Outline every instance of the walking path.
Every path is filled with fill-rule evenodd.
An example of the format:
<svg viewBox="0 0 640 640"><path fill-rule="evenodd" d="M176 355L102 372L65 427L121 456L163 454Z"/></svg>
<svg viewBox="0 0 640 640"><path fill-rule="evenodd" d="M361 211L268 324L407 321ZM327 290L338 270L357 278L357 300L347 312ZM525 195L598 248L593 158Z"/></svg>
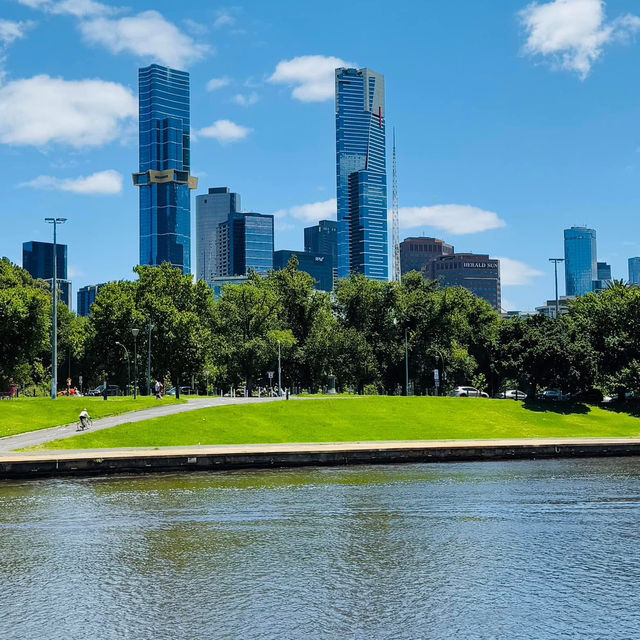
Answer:
<svg viewBox="0 0 640 640"><path fill-rule="evenodd" d="M238 404L251 404L277 401L281 398L246 398L242 397L234 398L206 397L208 398L190 398L183 404L161 404L155 407L104 418L94 421L90 431L94 431L111 428L122 424L138 422L154 418L162 417L200 409ZM78 434L75 424L31 431L17 435L0 438L0 455L19 449L41 445L56 440L69 438Z"/></svg>

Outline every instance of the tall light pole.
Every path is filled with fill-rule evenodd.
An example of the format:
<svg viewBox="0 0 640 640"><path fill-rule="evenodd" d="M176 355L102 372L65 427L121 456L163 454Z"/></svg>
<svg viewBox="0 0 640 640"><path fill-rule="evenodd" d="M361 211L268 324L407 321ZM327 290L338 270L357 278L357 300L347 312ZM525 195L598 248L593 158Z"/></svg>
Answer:
<svg viewBox="0 0 640 640"><path fill-rule="evenodd" d="M51 399L57 399L57 296L57 225L65 223L67 218L45 218L45 222L53 224L53 267L52 290L52 374Z"/></svg>
<svg viewBox="0 0 640 640"><path fill-rule="evenodd" d="M137 359L137 337L140 330L136 328L132 328L131 330L134 340L134 400L138 399L137 398L137 382L138 378Z"/></svg>
<svg viewBox="0 0 640 640"><path fill-rule="evenodd" d="M147 325L148 333L148 352L147 375L147 395L151 396L151 333L154 327L154 324L152 324L150 318Z"/></svg>
<svg viewBox="0 0 640 640"><path fill-rule="evenodd" d="M409 375L408 352L408 328L405 328L404 335L405 333L405 384L405 396L409 396L409 386L408 388L409 380Z"/></svg>
<svg viewBox="0 0 640 640"><path fill-rule="evenodd" d="M281 372L281 348L280 341L278 341L278 394L281 398L282 397L282 393Z"/></svg>
<svg viewBox="0 0 640 640"><path fill-rule="evenodd" d="M125 395L129 395L129 391L131 386L131 374L130 361L129 354L128 350L125 345L117 341L116 342L115 344L121 346L125 351L126 356L127 360L128 370L128 387L127 394Z"/></svg>
<svg viewBox="0 0 640 640"><path fill-rule="evenodd" d="M555 302L556 318L560 317L559 316L559 307L558 286L558 282L557 267L558 263L564 262L564 258L549 258L549 261L554 263L555 281Z"/></svg>

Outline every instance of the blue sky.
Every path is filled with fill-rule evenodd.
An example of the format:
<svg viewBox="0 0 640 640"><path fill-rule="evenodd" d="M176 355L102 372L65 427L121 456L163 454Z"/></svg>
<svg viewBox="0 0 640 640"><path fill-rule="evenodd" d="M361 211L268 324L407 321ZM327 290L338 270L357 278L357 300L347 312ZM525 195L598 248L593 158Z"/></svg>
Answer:
<svg viewBox="0 0 640 640"><path fill-rule="evenodd" d="M302 249L302 228L335 213L335 146L332 68L343 63L366 66L386 76L387 126L397 126L401 236L432 235L454 243L456 250L486 253L503 259L503 307L529 311L553 295L553 271L547 257L562 256L562 229L581 223L598 229L598 258L612 263L614 277L627 278L626 258L640 254L639 190L640 140L637 130L640 111L639 55L640 5L630 0L579 0L480 2L475 0L412 2L326 0L315 4L281 0L235 4L155 2L105 3L89 0L0 0L0 158L4 179L0 209L0 253L20 264L22 241L50 239L51 227L43 222L45 215L69 218L58 237L69 245L69 264L74 287L131 276L138 257L138 199L129 174L137 170L137 68L155 61L191 71L192 173L200 178L199 194L211 186L227 186L241 194L243 209L276 214L276 248Z"/></svg>

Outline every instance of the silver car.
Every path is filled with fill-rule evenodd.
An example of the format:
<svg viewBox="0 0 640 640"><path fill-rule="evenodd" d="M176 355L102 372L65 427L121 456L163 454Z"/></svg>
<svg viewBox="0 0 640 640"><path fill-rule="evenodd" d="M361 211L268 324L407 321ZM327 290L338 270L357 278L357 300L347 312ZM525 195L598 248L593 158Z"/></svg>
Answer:
<svg viewBox="0 0 640 640"><path fill-rule="evenodd" d="M500 393L496 395L496 398L504 399L523 400L527 399L527 395L525 392L515 389L511 389L513 390L508 390Z"/></svg>
<svg viewBox="0 0 640 640"><path fill-rule="evenodd" d="M477 389L471 386L459 386L452 390L449 394L450 397L480 397L489 398L488 394Z"/></svg>

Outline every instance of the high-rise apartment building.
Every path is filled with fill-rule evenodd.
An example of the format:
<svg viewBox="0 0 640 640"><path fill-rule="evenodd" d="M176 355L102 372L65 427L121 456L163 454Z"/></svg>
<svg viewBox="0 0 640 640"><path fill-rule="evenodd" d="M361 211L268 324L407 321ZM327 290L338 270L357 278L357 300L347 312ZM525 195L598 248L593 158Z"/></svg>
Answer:
<svg viewBox="0 0 640 640"><path fill-rule="evenodd" d="M219 236L219 225L227 221L231 213L237 213L241 211L241 202L240 195L236 193L231 193L229 188L225 187L208 188L208 193L196 196L196 271L197 279L211 282L214 278L223 276L218 254Z"/></svg>
<svg viewBox="0 0 640 640"><path fill-rule="evenodd" d="M633 257L628 259L628 275L629 283L635 285L640 285L640 257Z"/></svg>
<svg viewBox="0 0 640 640"><path fill-rule="evenodd" d="M23 243L22 260L22 267L34 278L46 280L51 288L53 280L53 243L33 241ZM59 296L59 300L63 301L71 310L71 283L67 278L67 245L56 243L57 266L56 266Z"/></svg>
<svg viewBox="0 0 640 640"><path fill-rule="evenodd" d="M462 286L486 301L495 309L499 311L501 307L500 261L483 254L461 253L449 255L444 255L431 261L423 271L424 275L439 281L442 287Z"/></svg>
<svg viewBox="0 0 640 640"><path fill-rule="evenodd" d="M220 267L220 277L233 276L244 276L251 270L264 274L273 268L273 261L274 239L273 228L274 220L273 216L250 212L248 213L230 213L227 220L219 225L218 242L218 259Z"/></svg>
<svg viewBox="0 0 640 640"><path fill-rule="evenodd" d="M133 175L133 184L140 188L140 264L156 266L167 261L187 274L191 271L190 189L197 189L197 178L190 176L190 94L188 73L153 64L139 70L139 172Z"/></svg>
<svg viewBox="0 0 640 640"><path fill-rule="evenodd" d="M335 72L337 197L337 223L338 277L346 277L351 273L360 273L372 279L388 280L387 195L386 172L385 103L384 77L368 69L338 68Z"/></svg>
<svg viewBox="0 0 640 640"><path fill-rule="evenodd" d="M407 237L400 244L400 252L401 274L403 275L413 270L420 271L424 269L432 260L445 255L450 255L454 253L454 247L446 243L440 239L428 237Z"/></svg>
<svg viewBox="0 0 640 640"><path fill-rule="evenodd" d="M305 252L330 256L334 264L337 264L337 222L330 220L321 220L318 224L304 229L304 248Z"/></svg>
<svg viewBox="0 0 640 640"><path fill-rule="evenodd" d="M595 290L598 278L596 244L596 230L584 227L573 227L564 230L565 276L566 296L580 296Z"/></svg>
<svg viewBox="0 0 640 640"><path fill-rule="evenodd" d="M80 288L77 293L77 306L76 311L79 316L86 317L90 315L90 311L91 305L95 302L100 290L106 284L104 283L94 285L88 285Z"/></svg>

